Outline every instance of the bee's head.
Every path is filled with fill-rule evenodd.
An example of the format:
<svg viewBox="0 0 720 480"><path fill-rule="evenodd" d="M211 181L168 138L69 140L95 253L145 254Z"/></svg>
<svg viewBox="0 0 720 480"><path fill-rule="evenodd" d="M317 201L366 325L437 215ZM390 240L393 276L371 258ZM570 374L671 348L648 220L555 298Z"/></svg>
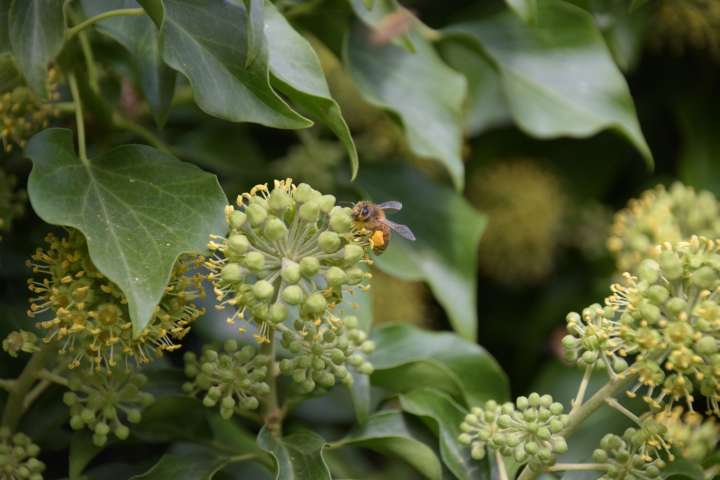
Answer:
<svg viewBox="0 0 720 480"><path fill-rule="evenodd" d="M355 204L352 211L352 216L355 221L365 221L369 220L372 212L370 202L364 201L360 201Z"/></svg>

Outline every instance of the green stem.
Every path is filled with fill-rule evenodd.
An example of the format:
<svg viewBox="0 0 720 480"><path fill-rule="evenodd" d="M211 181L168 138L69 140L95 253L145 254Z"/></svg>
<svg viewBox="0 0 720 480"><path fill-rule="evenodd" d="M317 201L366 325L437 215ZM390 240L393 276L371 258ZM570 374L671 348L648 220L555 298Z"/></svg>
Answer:
<svg viewBox="0 0 720 480"><path fill-rule="evenodd" d="M568 463L566 464L560 463L554 465L547 468L546 471L550 472L565 471L602 471L607 470L608 466L607 464L595 463L588 463L584 464L580 463Z"/></svg>
<svg viewBox="0 0 720 480"><path fill-rule="evenodd" d="M271 389L268 394L262 401L262 416L271 433L278 436L281 436L282 420L282 413L278 406L277 385L275 367L275 349L274 330L271 329L268 336L271 341L261 344L260 354L268 356L267 372L265 380Z"/></svg>
<svg viewBox="0 0 720 480"><path fill-rule="evenodd" d="M34 386L27 394L23 400L23 413L28 410L28 409L32 404L46 389L52 385L51 381L43 379Z"/></svg>
<svg viewBox="0 0 720 480"><path fill-rule="evenodd" d="M119 16L140 16L146 14L142 8L128 8L126 9L120 9L104 12L89 18L75 26L67 30L66 31L65 35L66 41L70 39L81 31L99 21L109 18Z"/></svg>
<svg viewBox="0 0 720 480"><path fill-rule="evenodd" d="M614 398L609 398L605 400L607 405L619 412L631 420L635 423L639 425L642 423L639 417L625 407L621 404Z"/></svg>
<svg viewBox="0 0 720 480"><path fill-rule="evenodd" d="M2 416L2 425L8 427L11 431L15 430L19 422L24 409L25 398L35 382L37 374L43 367L46 359L50 351L50 347L47 346L34 353L19 376L15 381L15 384L7 399Z"/></svg>
<svg viewBox="0 0 720 480"><path fill-rule="evenodd" d="M586 367L585 371L580 384L578 390L576 397L573 403L572 402L571 412L574 411L581 406L584 399L587 388L594 368L593 364L590 366Z"/></svg>
<svg viewBox="0 0 720 480"><path fill-rule="evenodd" d="M0 379L0 388L4 389L9 392L13 390L15 387L16 381L13 379Z"/></svg>
<svg viewBox="0 0 720 480"><path fill-rule="evenodd" d="M64 377L60 375L55 372L53 372L43 369L37 373L37 378L55 383L64 386L68 386L68 380Z"/></svg>
<svg viewBox="0 0 720 480"><path fill-rule="evenodd" d="M577 408L572 410L568 416L568 422L565 429L562 434L566 441L577 430L588 417L605 404L607 399L613 397L630 383L635 378L637 374L626 372L625 373L614 377L583 404ZM535 480L542 472L542 470L536 470L526 466L516 480Z"/></svg>
<svg viewBox="0 0 720 480"><path fill-rule="evenodd" d="M82 105L77 84L77 80L72 72L67 75L75 110L78 140L78 152L81 160L85 166L89 166L89 162L86 151L85 134L83 114Z"/></svg>
<svg viewBox="0 0 720 480"><path fill-rule="evenodd" d="M98 79L97 70L89 40L86 32L82 31L78 35L81 51L85 60L88 83L93 92L99 95L100 91ZM79 20L79 16L73 11L68 2L66 2L64 6L66 17L74 23Z"/></svg>
<svg viewBox="0 0 720 480"><path fill-rule="evenodd" d="M158 137L152 132L146 128L128 119L117 113L113 113L112 120L117 127L124 128L136 134L141 137L151 145L165 153L172 154L171 149Z"/></svg>
<svg viewBox="0 0 720 480"><path fill-rule="evenodd" d="M499 480L508 480L508 476L506 466L503 457L499 451L495 450L496 461L498 468L498 474Z"/></svg>

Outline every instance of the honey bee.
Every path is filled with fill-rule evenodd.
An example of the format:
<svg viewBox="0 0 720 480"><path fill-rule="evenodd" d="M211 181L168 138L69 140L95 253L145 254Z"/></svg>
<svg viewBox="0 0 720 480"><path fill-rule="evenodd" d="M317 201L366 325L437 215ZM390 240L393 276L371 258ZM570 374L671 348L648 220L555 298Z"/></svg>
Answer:
<svg viewBox="0 0 720 480"><path fill-rule="evenodd" d="M411 230L405 225L395 223L386 218L385 210L394 210L398 211L402 209L402 204L397 201L390 201L378 204L367 201L360 201L353 206L352 213L352 217L355 224L358 229L365 230L370 232L370 240L373 251L379 255L386 249L389 243L391 235L391 231L394 231L404 238L409 240L414 241L415 237Z"/></svg>

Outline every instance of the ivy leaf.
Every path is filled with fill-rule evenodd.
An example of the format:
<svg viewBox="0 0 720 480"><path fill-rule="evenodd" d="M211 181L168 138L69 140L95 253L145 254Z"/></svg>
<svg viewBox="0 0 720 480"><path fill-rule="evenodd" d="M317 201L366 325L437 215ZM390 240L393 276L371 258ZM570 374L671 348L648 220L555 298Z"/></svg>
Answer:
<svg viewBox="0 0 720 480"><path fill-rule="evenodd" d="M376 370L371 377L372 383L397 392L405 392L424 387L433 387L446 392L468 407L478 405L490 399L503 401L509 397L509 387L507 377L492 356L480 346L448 332L433 332L425 331L409 325L390 325L375 329L371 338L375 341L376 349L369 358Z"/></svg>
<svg viewBox="0 0 720 480"><path fill-rule="evenodd" d="M442 476L442 466L434 451L428 444L427 436L410 422L401 412L393 410L385 410L371 415L366 423L358 426L344 438L332 444L333 448L348 446L357 446L367 448L381 453L395 456L402 459L412 466L425 477L432 480L439 480Z"/></svg>
<svg viewBox="0 0 720 480"><path fill-rule="evenodd" d="M487 463L474 460L470 455L470 448L460 443L457 437L461 434L460 425L464 419L466 411L451 398L442 392L431 388L423 388L403 394L399 398L403 410L411 414L419 416L429 420L439 439L441 456L446 466L459 480L482 479L488 478Z"/></svg>
<svg viewBox="0 0 720 480"><path fill-rule="evenodd" d="M511 9L521 18L525 21L531 23L536 21L538 15L538 11L537 0L506 0L506 2Z"/></svg>
<svg viewBox="0 0 720 480"><path fill-rule="evenodd" d="M163 0L137 0L137 3L142 7L158 28L161 28L162 24L164 20L165 10L163 3Z"/></svg>
<svg viewBox="0 0 720 480"><path fill-rule="evenodd" d="M69 480L75 480L81 478L81 475L87 466L103 449L103 447L98 447L92 442L92 438L90 434L86 432L75 432L72 436L69 449L69 473L68 471Z"/></svg>
<svg viewBox="0 0 720 480"><path fill-rule="evenodd" d="M449 27L445 32L447 36L455 36L466 41L492 60L501 77L504 91L516 123L529 134L541 138L554 138L562 136L586 137L607 129L616 130L626 137L652 167L653 159L639 126L632 98L625 80L615 64L603 38L590 14L580 8L560 0L544 0L538 4L540 21L534 26L527 25L514 15L506 12L484 20L469 22Z"/></svg>
<svg viewBox="0 0 720 480"><path fill-rule="evenodd" d="M380 268L398 277L410 280L424 279L441 305L445 308L454 329L465 338L474 340L477 333L477 307L476 302L477 276L476 261L478 244L486 223L485 217L473 209L462 196L448 188L435 184L416 170L406 166L402 167L365 168L359 179L360 186L376 201L399 200L405 205L402 211L392 216L392 220L410 226L418 240L412 243L394 235L386 252L377 258L377 263Z"/></svg>
<svg viewBox="0 0 720 480"><path fill-rule="evenodd" d="M345 62L355 84L365 99L375 105L397 114L403 126L410 147L416 155L437 160L446 168L456 189L461 190L464 184L464 168L461 156L462 128L462 107L467 87L465 78L445 65L440 59L430 43L417 33L410 34L415 50L414 54L391 43L379 45L373 43L368 29L358 22L350 31L344 49Z"/></svg>
<svg viewBox="0 0 720 480"><path fill-rule="evenodd" d="M286 95L296 104L327 125L344 144L351 162L352 180L356 177L359 165L357 152L351 134L338 105L332 98L319 60L311 45L295 30L270 2L266 0L265 9L265 32L268 45L270 70L273 76L273 83L276 88Z"/></svg>
<svg viewBox="0 0 720 480"><path fill-rule="evenodd" d="M186 76L191 83L196 103L208 114L233 122L251 122L277 128L303 128L311 126L312 122L292 110L271 88L269 82L267 45L262 45L253 62L246 67L248 51L247 36L247 10L243 4L202 0L165 0L165 17L162 29L164 37L162 54L166 63Z"/></svg>
<svg viewBox="0 0 720 480"><path fill-rule="evenodd" d="M137 79L143 93L147 99L156 122L160 126L164 125L169 111L175 87L176 73L162 62L158 36L159 32L150 17L142 16L122 16L107 19L96 23L96 29L120 43L128 50ZM107 0L103 2L99 2L92 0L82 0L83 9L88 16L94 16L105 11L126 8L138 8L138 3L134 0Z"/></svg>
<svg viewBox="0 0 720 480"><path fill-rule="evenodd" d="M322 452L326 445L325 439L312 432L305 430L297 432L281 438L274 437L265 426L260 431L257 439L259 446L273 455L277 466L275 480L320 480L332 478L328 467L323 459Z"/></svg>
<svg viewBox="0 0 720 480"><path fill-rule="evenodd" d="M706 477L702 466L695 462L693 462L680 458L670 463L661 472L661 477L664 479L679 479L700 480L704 480Z"/></svg>
<svg viewBox="0 0 720 480"><path fill-rule="evenodd" d="M10 54L0 54L0 91L5 92L9 91L24 83L21 74L18 72L12 57Z"/></svg>
<svg viewBox="0 0 720 480"><path fill-rule="evenodd" d="M464 130L466 135L474 136L493 127L500 126L510 123L512 119L507 100L502 89L500 76L490 61L467 46L459 42L447 41L440 45L441 54L449 66L462 73L466 78L468 85L468 93L464 108Z"/></svg>
<svg viewBox="0 0 720 480"><path fill-rule="evenodd" d="M34 161L28 184L29 197L35 212L47 223L75 227L86 236L90 256L98 269L121 288L126 296L135 334L143 330L162 296L173 266L180 253L205 252L208 236L212 233L221 233L225 227L223 208L228 203L215 176L150 147L139 145L122 145L84 164L74 153L71 130L53 128L42 131L30 140L25 153Z"/></svg>
<svg viewBox="0 0 720 480"><path fill-rule="evenodd" d="M12 51L19 69L22 73L28 84L36 93L44 98L47 97L46 85L48 64L61 50L64 40L65 20L63 10L63 0L13 0L10 7L8 20L9 26L8 31Z"/></svg>
<svg viewBox="0 0 720 480"><path fill-rule="evenodd" d="M211 450L203 451L176 453L170 453L163 455L157 463L149 470L142 474L133 476L130 480L210 480L231 461L228 458L216 455Z"/></svg>
<svg viewBox="0 0 720 480"><path fill-rule="evenodd" d="M0 29L0 54L11 51L10 39L8 26L9 24L9 15L11 3L11 0L0 0L0 26L3 26Z"/></svg>

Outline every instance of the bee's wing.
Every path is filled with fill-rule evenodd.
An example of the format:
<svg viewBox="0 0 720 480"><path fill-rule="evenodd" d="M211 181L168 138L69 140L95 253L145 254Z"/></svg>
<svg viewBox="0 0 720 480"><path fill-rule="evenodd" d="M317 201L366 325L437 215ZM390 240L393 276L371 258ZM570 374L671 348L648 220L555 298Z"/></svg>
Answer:
<svg viewBox="0 0 720 480"><path fill-rule="evenodd" d="M382 203L376 206L384 210L398 210L398 211L402 209L402 203L398 201L389 201Z"/></svg>
<svg viewBox="0 0 720 480"><path fill-rule="evenodd" d="M385 219L384 222L387 225L394 231L404 238L408 240L415 241L416 239L413 233L410 228L405 225L396 223Z"/></svg>

